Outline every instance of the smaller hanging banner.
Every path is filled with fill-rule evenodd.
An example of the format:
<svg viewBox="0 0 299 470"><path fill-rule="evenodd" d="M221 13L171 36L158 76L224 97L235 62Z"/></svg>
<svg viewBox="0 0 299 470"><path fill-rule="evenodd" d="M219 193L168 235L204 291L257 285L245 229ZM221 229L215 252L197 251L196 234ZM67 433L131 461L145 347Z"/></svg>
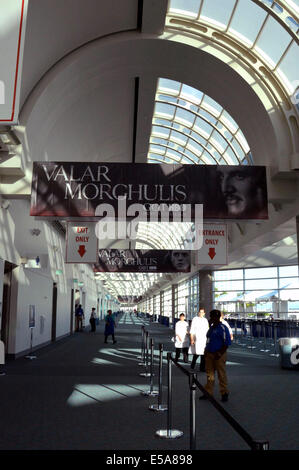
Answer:
<svg viewBox="0 0 299 470"><path fill-rule="evenodd" d="M190 272L191 266L191 252L188 250L132 250L126 249L122 250L112 249L99 249L99 255L98 262L95 267L95 272L130 272L163 273L186 272Z"/></svg>

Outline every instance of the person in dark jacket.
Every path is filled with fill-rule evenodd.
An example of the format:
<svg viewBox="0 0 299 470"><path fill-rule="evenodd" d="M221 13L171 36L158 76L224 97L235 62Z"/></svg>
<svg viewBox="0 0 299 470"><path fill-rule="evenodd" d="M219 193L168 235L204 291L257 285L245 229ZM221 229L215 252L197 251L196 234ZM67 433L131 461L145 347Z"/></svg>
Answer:
<svg viewBox="0 0 299 470"><path fill-rule="evenodd" d="M207 342L205 352L205 362L207 378L205 389L212 396L213 392L215 380L215 372L217 371L219 382L219 387L222 401L227 402L229 393L227 384L226 365L226 350L231 343L231 339L229 330L221 321L221 312L218 310L212 310L210 313L210 327L207 333ZM199 399L207 399L206 395L202 395Z"/></svg>
<svg viewBox="0 0 299 470"><path fill-rule="evenodd" d="M89 322L91 326L91 330L89 331L94 332L96 332L96 315L95 308L92 308L92 310L90 316Z"/></svg>
<svg viewBox="0 0 299 470"><path fill-rule="evenodd" d="M112 310L108 310L107 314L105 317L105 329L104 333L105 337L105 341L103 342L107 343L108 336L112 335L113 344L117 343L116 342L114 334L115 322L114 318L112 314Z"/></svg>
<svg viewBox="0 0 299 470"><path fill-rule="evenodd" d="M76 328L76 332L81 331L83 331L83 326L84 312L81 304L79 304L75 311Z"/></svg>

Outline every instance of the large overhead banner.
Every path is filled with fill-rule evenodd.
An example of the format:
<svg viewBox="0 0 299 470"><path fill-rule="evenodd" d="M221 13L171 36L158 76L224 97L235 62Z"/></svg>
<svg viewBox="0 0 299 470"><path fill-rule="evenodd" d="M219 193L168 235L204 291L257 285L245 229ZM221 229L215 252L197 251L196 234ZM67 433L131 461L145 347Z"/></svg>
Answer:
<svg viewBox="0 0 299 470"><path fill-rule="evenodd" d="M19 102L24 45L26 18L27 14L28 0L0 0L0 56L1 60L0 87L0 125L10 124L18 124Z"/></svg>
<svg viewBox="0 0 299 470"><path fill-rule="evenodd" d="M99 249L99 255L98 262L94 268L94 272L115 272L119 273L124 272L139 273L137 272L148 273L169 273L190 272L191 264L191 252L188 250L134 250L126 249L122 250L114 249Z"/></svg>
<svg viewBox="0 0 299 470"><path fill-rule="evenodd" d="M34 162L33 169L31 208L30 214L35 216L80 217L109 216L113 218L123 217L123 209L126 209L126 217L135 216L134 204L138 204L151 214L162 210L187 211L190 206L192 210L192 220L194 220L194 210L197 205L203 205L203 217L207 219L267 219L267 191L265 166L241 166L152 164L60 162Z"/></svg>

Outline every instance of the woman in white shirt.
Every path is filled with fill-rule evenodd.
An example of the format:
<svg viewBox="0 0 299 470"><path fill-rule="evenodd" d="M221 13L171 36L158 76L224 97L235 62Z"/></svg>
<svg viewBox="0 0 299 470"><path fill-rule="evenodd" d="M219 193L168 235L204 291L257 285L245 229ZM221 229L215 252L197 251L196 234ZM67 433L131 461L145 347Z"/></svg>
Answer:
<svg viewBox="0 0 299 470"><path fill-rule="evenodd" d="M175 344L176 352L175 361L179 361L178 360L180 356L181 352L183 352L184 363L188 363L188 348L190 343L189 340L189 326L187 322L185 320L185 316L182 312L179 317L179 322L178 320L175 326Z"/></svg>
<svg viewBox="0 0 299 470"><path fill-rule="evenodd" d="M191 327L190 331L191 345L189 349L189 353L194 355L191 364L191 369L195 368L196 361L199 356L201 356L200 371L205 372L204 353L207 339L206 335L209 329L209 324L206 318L204 318L205 314L205 310L202 308L200 308L197 316L192 319Z"/></svg>

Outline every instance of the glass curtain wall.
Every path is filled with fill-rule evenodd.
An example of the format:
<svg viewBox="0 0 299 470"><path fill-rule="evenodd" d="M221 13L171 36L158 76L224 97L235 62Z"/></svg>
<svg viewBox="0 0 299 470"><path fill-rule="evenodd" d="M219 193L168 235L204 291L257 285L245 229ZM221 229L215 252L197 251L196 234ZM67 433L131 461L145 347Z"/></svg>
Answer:
<svg viewBox="0 0 299 470"><path fill-rule="evenodd" d="M164 307L163 310L163 315L170 318L172 317L172 287L170 287L170 288L163 292Z"/></svg>
<svg viewBox="0 0 299 470"><path fill-rule="evenodd" d="M197 273L196 275L189 279L188 282L188 302L187 319L190 320L197 314L199 306L199 276Z"/></svg>
<svg viewBox="0 0 299 470"><path fill-rule="evenodd" d="M188 309L188 293L189 295L188 282L184 281L178 284L178 292L177 309L175 313L175 317L178 318L180 313L185 313L183 314L187 315Z"/></svg>
<svg viewBox="0 0 299 470"><path fill-rule="evenodd" d="M265 318L271 316L275 318L288 319L299 319L299 286L298 265L291 266L280 266L261 268L251 268L222 271L214 271L213 282L213 295L215 308L222 310L228 315L241 318Z"/></svg>
<svg viewBox="0 0 299 470"><path fill-rule="evenodd" d="M155 295L154 299L154 303L155 315L159 316L161 314L160 309L161 308L160 303L160 293L156 294L158 295Z"/></svg>

